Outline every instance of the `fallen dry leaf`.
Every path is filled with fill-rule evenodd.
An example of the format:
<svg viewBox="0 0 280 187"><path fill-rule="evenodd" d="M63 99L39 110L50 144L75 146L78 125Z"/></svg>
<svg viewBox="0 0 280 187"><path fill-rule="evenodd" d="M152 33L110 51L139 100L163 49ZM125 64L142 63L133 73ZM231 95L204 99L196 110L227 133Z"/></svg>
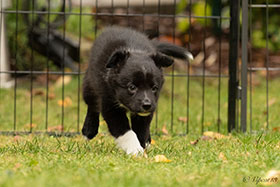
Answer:
<svg viewBox="0 0 280 187"><path fill-rule="evenodd" d="M172 161L168 159L163 155L156 155L155 158L155 162L159 162L168 163Z"/></svg>
<svg viewBox="0 0 280 187"><path fill-rule="evenodd" d="M280 170L270 170L267 174L263 179L268 181L264 181L260 184L268 186L271 185L278 184L280 180Z"/></svg>
<svg viewBox="0 0 280 187"><path fill-rule="evenodd" d="M48 127L48 131L63 131L63 126L61 125L57 125L59 126L54 126Z"/></svg>
<svg viewBox="0 0 280 187"><path fill-rule="evenodd" d="M178 120L185 123L188 121L187 117L179 117Z"/></svg>
<svg viewBox="0 0 280 187"><path fill-rule="evenodd" d="M199 141L199 139L198 139L194 141L191 141L190 144L192 145L196 145Z"/></svg>
<svg viewBox="0 0 280 187"><path fill-rule="evenodd" d="M58 100L58 105L61 106L67 107L72 105L72 101L71 98L67 97L63 100Z"/></svg>
<svg viewBox="0 0 280 187"><path fill-rule="evenodd" d="M72 78L70 75L66 75L64 76L60 76L56 81L54 85L56 87L61 87L61 86L69 84L71 82Z"/></svg>
<svg viewBox="0 0 280 187"><path fill-rule="evenodd" d="M54 99L55 98L55 94L53 93L49 93L48 96L49 99Z"/></svg>
<svg viewBox="0 0 280 187"><path fill-rule="evenodd" d="M227 138L227 136L223 135L222 134L210 131L207 131L202 134L205 136L206 136L216 139L220 139Z"/></svg>
<svg viewBox="0 0 280 187"><path fill-rule="evenodd" d="M36 128L38 126L35 124L27 124L23 126L26 128Z"/></svg>
<svg viewBox="0 0 280 187"><path fill-rule="evenodd" d="M219 160L220 158L223 162L227 162L227 158L225 156L222 152L220 152L218 158L219 156Z"/></svg>
<svg viewBox="0 0 280 187"><path fill-rule="evenodd" d="M166 125L163 125L162 129L162 133L166 135L168 135L168 131L166 127Z"/></svg>
<svg viewBox="0 0 280 187"><path fill-rule="evenodd" d="M275 127L271 130L275 132L280 132L280 127Z"/></svg>
<svg viewBox="0 0 280 187"><path fill-rule="evenodd" d="M201 140L207 141L211 141L215 139L214 138L209 136L203 136L202 135Z"/></svg>
<svg viewBox="0 0 280 187"><path fill-rule="evenodd" d="M151 139L151 145L155 145L156 143L157 142L153 139Z"/></svg>
<svg viewBox="0 0 280 187"><path fill-rule="evenodd" d="M37 89L33 89L32 91L32 95L35 96L43 96L45 94L43 90Z"/></svg>
<svg viewBox="0 0 280 187"><path fill-rule="evenodd" d="M16 170L22 166L20 163L16 163L13 169Z"/></svg>
<svg viewBox="0 0 280 187"><path fill-rule="evenodd" d="M21 137L17 135L15 136L14 137L14 141L16 142L20 140L21 138Z"/></svg>
<svg viewBox="0 0 280 187"><path fill-rule="evenodd" d="M276 98L273 98L269 100L268 105L270 106L276 103Z"/></svg>

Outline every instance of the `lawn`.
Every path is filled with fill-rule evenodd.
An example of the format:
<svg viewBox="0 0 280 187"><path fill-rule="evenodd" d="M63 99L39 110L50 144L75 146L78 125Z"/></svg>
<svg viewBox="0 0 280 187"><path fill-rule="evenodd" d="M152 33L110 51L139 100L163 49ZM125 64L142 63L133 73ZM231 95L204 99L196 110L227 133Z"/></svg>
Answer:
<svg viewBox="0 0 280 187"><path fill-rule="evenodd" d="M112 137L106 134L99 134L94 140L89 142L84 140L80 135L72 138L63 137L59 138L43 135L15 136L17 137L5 136L0 136L0 186L112 186L229 186L254 186L258 183L259 179L265 179L268 171L275 169L279 171L280 167L279 159L280 155L279 133L251 135L235 135L216 140L205 138L200 139L197 143L192 143L200 137L199 135L177 136L153 136L154 144L147 150L147 157L139 157L135 158L126 155L115 147ZM155 156L160 154L167 157L172 162L155 162Z"/></svg>
<svg viewBox="0 0 280 187"><path fill-rule="evenodd" d="M261 180L267 179L267 173L272 170L280 170L280 134L272 129L278 127L279 121L278 114L279 106L277 87L279 80L275 79L270 82L270 112L270 130L264 131L266 126L265 89L265 80L253 87L253 134L241 134L237 133L227 134L227 79L221 80L220 105L221 127L220 132L226 136L221 138L206 137L201 135L202 113L202 78L190 78L189 125L189 134L182 136L186 131L187 95L187 78L174 78L174 102L173 131L171 131L171 88L172 79L167 77L160 99L157 114L152 123L152 129L154 144L148 149L146 157L129 157L115 147L114 140L108 133L105 123L101 121L100 134L91 141L86 141L79 135L72 137L58 137L32 134L24 136L0 136L0 186L120 186L254 186ZM55 128L63 123L65 132L77 132L77 123L81 129L86 110L86 106L81 99L78 119L78 88L79 78L74 76L63 89L57 80L50 82L48 94L44 85L36 80L33 81L32 114L33 131L55 131L59 133L60 129ZM16 94L16 130L28 132L30 128L30 98L30 82L19 79ZM205 96L204 131L217 131L218 107L218 79L206 79ZM14 130L14 89L7 90L0 91L1 130ZM62 122L62 108L59 104L64 91L64 98L69 98L71 104L65 105L63 113L64 117ZM172 162L155 162L155 155L164 155ZM51 95L48 100L48 114L46 115L46 95ZM48 119L48 127L46 127L46 119Z"/></svg>
<svg viewBox="0 0 280 187"><path fill-rule="evenodd" d="M24 132L29 135L5 136L0 134L0 186L111 186L221 186L250 186L276 184L275 179L280 180L280 141L279 127L280 122L279 77L269 81L269 99L267 103L265 77L258 75L253 77L252 100L252 111L248 107L248 131L253 133L242 134L237 132L227 134L228 79L223 77L219 88L219 78L207 78L203 87L203 77L190 77L189 83L187 77L181 76L175 78L167 77L160 98L157 111L151 126L153 143L146 152L145 156L135 157L128 156L122 151L115 147L114 140L109 134L105 122L101 120L100 132L96 138L91 141L85 141L81 135L68 137L51 136L43 134L28 134L28 132L53 132L58 134L62 132L80 132L86 112L86 106L82 100L81 94L81 84L83 76L64 76L65 87L60 84L61 77L54 75L49 75L50 79L47 90L46 75L40 75L31 80L28 76L17 78L17 89L0 89L0 132ZM66 36L77 40L81 34L82 62L87 62L88 48L95 36L92 31L95 26L92 16L81 16L82 26L80 31L80 14L69 16L66 26ZM18 68L29 68L23 63L31 51L24 56L20 51L26 51L26 25L20 21L18 27ZM6 14L12 20L7 22L10 36L14 39L16 26L14 21L16 14ZM45 67L46 59L38 60L36 54L35 66L39 71ZM218 132L224 135L212 136L202 135L203 131ZM155 158L159 155L163 155L168 159L157 163ZM267 176L272 169L278 171L278 175ZM83 13L92 13L92 8L84 8ZM265 182L261 183L262 180L275 180L271 183ZM267 121L267 115L269 115L269 127ZM79 8L72 11L79 13ZM269 111L265 108L268 102ZM250 122L250 111L253 116ZM175 74L179 73L175 67ZM52 65L51 70L56 71Z"/></svg>

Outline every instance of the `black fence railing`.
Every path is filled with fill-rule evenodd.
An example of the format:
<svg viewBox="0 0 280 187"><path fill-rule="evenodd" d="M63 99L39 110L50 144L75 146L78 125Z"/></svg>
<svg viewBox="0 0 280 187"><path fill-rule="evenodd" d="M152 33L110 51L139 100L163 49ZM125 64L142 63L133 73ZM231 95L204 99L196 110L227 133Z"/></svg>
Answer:
<svg viewBox="0 0 280 187"><path fill-rule="evenodd" d="M1 37L0 100L0 134L42 133L68 135L80 133L86 110L81 98L81 86L83 76L89 56L90 46L96 36L102 28L112 25L120 25L134 28L145 33L151 38L172 42L187 48L192 52L195 58L192 64L178 61L169 69L165 71L166 81L152 125L153 133L160 134L167 130L176 134L199 133L209 130L221 132L230 132L234 130L246 131L247 123L250 119L250 129L252 132L252 92L251 83L253 71L266 70L267 98L266 102L267 114L267 128L269 124L269 72L278 68L269 66L268 42L267 44L266 63L265 67L254 67L252 61L252 49L246 47L252 36L252 9L261 8L266 10L266 25L268 29L269 9L280 7L275 4L254 4L250 1L223 1L191 0L187 1L173 0L134 0L89 1L83 0L12 0L9 7L5 6L8 1L0 0L1 8ZM247 120L247 78L249 74L250 115ZM242 68L238 65L240 43L242 47ZM12 88L4 89L9 78ZM9 58L2 58L7 55L3 48L9 49ZM240 22L240 5L242 9L242 22ZM266 35L267 43L269 39L267 30ZM228 9L229 15L223 13ZM249 53L249 68L247 63Z"/></svg>
<svg viewBox="0 0 280 187"><path fill-rule="evenodd" d="M261 128L266 130L271 129L277 129L277 113L278 109L276 109L277 103L274 101L278 99L274 94L278 95L271 86L272 80L277 79L279 70L279 59L278 61L279 53L279 41L274 39L276 35L274 25L279 24L276 18L279 11L280 5L278 1L270 1L266 0L262 1L257 1L247 0L242 3L243 10L247 12L247 14L243 13L244 14L242 18L246 27L242 28L242 48L242 68L243 74L241 75L242 85L242 92L244 89L244 94L240 97L243 104L241 104L241 127L242 131L246 131L246 126L251 133L257 130L255 123L263 123ZM263 72L265 81L265 89L261 90L261 91L264 96L264 101L260 101L254 97L254 75ZM263 45L259 46L263 49L255 50L252 44L256 43L256 40L263 41ZM258 113L253 106L261 102L263 111L262 114ZM260 64L255 57L260 53L264 62ZM253 15L259 15L258 19L260 23L259 25L253 24L256 20ZM262 32L262 36L257 38L254 34L260 31ZM254 119L263 114L262 120L257 121ZM248 99L245 93L244 88L248 88ZM252 45L247 46L247 42ZM277 60L274 60L275 56Z"/></svg>

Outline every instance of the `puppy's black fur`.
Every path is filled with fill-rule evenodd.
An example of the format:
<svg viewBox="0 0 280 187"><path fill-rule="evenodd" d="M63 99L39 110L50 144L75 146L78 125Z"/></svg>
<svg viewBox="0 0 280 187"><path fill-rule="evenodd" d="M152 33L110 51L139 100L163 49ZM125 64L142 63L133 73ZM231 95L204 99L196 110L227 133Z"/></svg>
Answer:
<svg viewBox="0 0 280 187"><path fill-rule="evenodd" d="M170 56L183 59L187 59L188 52L183 48L167 43L162 43L155 40L150 40L144 35L136 31L127 28L115 27L111 27L104 30L96 39L92 48L90 62L83 83L83 97L88 107L87 113L82 132L88 139L92 139L98 132L99 122L99 114L101 113L107 124L111 134L116 138L126 133L130 128L135 132L140 143L143 149L151 140L149 127L157 104L158 97L164 81L163 74L161 68L169 66L173 64L173 60ZM131 128L126 113L130 110L131 124Z"/></svg>

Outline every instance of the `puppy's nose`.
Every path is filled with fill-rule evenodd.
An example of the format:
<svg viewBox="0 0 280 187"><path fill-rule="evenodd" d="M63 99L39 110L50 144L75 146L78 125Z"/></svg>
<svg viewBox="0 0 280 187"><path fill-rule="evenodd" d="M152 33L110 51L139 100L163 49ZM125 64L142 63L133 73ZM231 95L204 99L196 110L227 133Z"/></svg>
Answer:
<svg viewBox="0 0 280 187"><path fill-rule="evenodd" d="M150 109L152 105L151 106L151 101L149 100L144 100L142 106L142 108L146 111Z"/></svg>

